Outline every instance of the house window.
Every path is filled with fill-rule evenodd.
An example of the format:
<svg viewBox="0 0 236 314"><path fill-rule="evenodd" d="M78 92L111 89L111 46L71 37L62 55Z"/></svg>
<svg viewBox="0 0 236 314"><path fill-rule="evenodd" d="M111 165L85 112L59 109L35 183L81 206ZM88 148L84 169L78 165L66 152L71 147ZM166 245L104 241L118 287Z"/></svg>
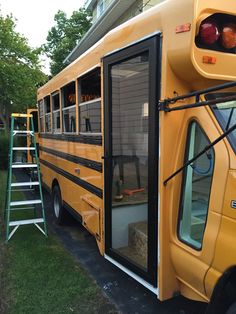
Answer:
<svg viewBox="0 0 236 314"><path fill-rule="evenodd" d="M88 73L79 79L79 119L80 123L79 129L81 134L92 135L101 133L101 77L100 68L96 68L96 69Z"/></svg>
<svg viewBox="0 0 236 314"><path fill-rule="evenodd" d="M75 86L75 82L72 82L62 88L62 102L63 122L63 127L64 133L75 133L76 131L76 99Z"/></svg>
<svg viewBox="0 0 236 314"><path fill-rule="evenodd" d="M56 133L60 133L61 129L60 122L60 95L58 90L57 92L53 93L52 96L52 103L53 121L53 132Z"/></svg>
<svg viewBox="0 0 236 314"><path fill-rule="evenodd" d="M104 0L99 0L97 4L97 18L99 18L102 14L104 11L105 7Z"/></svg>

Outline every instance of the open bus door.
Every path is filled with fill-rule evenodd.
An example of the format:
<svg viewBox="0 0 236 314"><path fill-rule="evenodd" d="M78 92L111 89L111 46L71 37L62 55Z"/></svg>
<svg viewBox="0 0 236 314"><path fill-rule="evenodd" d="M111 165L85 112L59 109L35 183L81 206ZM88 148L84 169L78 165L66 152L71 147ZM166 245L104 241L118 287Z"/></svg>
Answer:
<svg viewBox="0 0 236 314"><path fill-rule="evenodd" d="M159 64L160 58L160 34L157 35L114 53L104 58L105 96L105 214L105 252L108 259L129 274L150 288L157 286L157 221L158 193L158 121L157 102L159 98L160 80L158 76L160 68Z"/></svg>

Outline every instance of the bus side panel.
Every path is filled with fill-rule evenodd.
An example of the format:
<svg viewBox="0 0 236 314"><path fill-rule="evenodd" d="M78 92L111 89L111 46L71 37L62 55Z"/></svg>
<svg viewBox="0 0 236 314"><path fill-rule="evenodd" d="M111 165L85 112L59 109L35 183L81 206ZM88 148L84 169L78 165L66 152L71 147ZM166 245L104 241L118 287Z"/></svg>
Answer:
<svg viewBox="0 0 236 314"><path fill-rule="evenodd" d="M216 244L215 257L211 269L209 270L205 280L205 287L207 295L210 298L214 288L219 278L225 271L231 267L236 265L236 241L235 243L236 235L236 211L233 207L232 201L236 201L236 192L235 188L236 184L236 170L229 172L226 188L224 204L223 209L223 213L221 226Z"/></svg>
<svg viewBox="0 0 236 314"><path fill-rule="evenodd" d="M102 244L101 219L103 204L102 196L100 197L91 192L61 174L56 171L61 170L70 176L75 179L77 178L86 184L93 186L95 190L102 191L102 173L100 172L61 158L48 153L42 149L40 150L41 170L43 182L51 191L54 180L58 182L61 192L63 202L70 206L71 209L79 214L82 218L82 224L87 228L89 232L95 236L101 254L103 254L104 249ZM44 148L49 147L58 151L70 153L76 151L76 145L81 143L71 143L65 142L60 145L57 140L53 141L50 141L50 146L46 140L41 139L41 147ZM102 149L100 147L84 145L80 155L87 156L97 156L97 153ZM78 173L74 170L79 169ZM70 150L65 148L69 146Z"/></svg>

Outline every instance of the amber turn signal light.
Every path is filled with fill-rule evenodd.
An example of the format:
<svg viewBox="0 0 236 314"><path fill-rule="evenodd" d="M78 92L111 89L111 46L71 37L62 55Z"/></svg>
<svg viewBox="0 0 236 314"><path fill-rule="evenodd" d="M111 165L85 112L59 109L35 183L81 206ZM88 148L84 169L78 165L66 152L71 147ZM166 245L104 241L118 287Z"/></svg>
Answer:
<svg viewBox="0 0 236 314"><path fill-rule="evenodd" d="M224 48L225 47L227 49L231 49L236 47L236 24L230 23L225 25L224 25L222 30L221 37L221 42Z"/></svg>
<svg viewBox="0 0 236 314"><path fill-rule="evenodd" d="M203 56L202 62L208 64L215 64L216 62L216 57L210 56Z"/></svg>

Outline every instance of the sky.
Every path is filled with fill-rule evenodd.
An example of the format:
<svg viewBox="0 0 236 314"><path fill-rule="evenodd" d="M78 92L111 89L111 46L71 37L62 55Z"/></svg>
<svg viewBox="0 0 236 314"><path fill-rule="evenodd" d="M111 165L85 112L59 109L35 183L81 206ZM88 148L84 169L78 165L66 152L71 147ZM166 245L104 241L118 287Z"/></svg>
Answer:
<svg viewBox="0 0 236 314"><path fill-rule="evenodd" d="M38 47L45 43L48 32L54 24L54 16L59 9L67 13L68 18L74 10L78 10L85 2L85 0L0 0L0 10L2 15L5 16L11 13L17 19L16 23L17 25L16 30L29 40L27 41L31 47ZM49 60L44 60L46 61L41 63L44 65L44 72L49 73Z"/></svg>

